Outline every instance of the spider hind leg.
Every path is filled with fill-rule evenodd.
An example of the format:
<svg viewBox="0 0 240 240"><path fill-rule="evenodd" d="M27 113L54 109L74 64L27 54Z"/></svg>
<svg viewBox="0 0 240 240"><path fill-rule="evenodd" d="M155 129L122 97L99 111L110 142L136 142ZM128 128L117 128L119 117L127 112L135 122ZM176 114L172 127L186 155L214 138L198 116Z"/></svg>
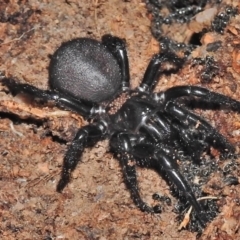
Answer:
<svg viewBox="0 0 240 240"><path fill-rule="evenodd" d="M35 99L42 103L47 103L51 102L55 104L56 106L76 112L87 118L96 110L100 107L95 103L90 102L86 100L81 99L77 99L59 92L52 90L45 90L39 89L29 84L21 83L17 80L13 78L2 78L0 82L2 85L7 87L10 93L14 95L21 94L25 94Z"/></svg>

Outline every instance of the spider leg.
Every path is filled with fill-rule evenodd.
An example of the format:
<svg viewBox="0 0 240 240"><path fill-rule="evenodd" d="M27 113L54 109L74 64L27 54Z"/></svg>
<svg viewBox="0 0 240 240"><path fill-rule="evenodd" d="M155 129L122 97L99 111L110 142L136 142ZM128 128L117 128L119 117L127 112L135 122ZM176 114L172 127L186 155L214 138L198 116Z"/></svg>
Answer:
<svg viewBox="0 0 240 240"><path fill-rule="evenodd" d="M125 90L129 88L130 77L129 70L129 63L126 48L125 40L119 38L111 35L109 34L105 34L107 35L102 36L102 42L113 55L116 59L119 65L121 70L122 82L122 89Z"/></svg>
<svg viewBox="0 0 240 240"><path fill-rule="evenodd" d="M186 109L182 108L175 103L171 102L168 102L165 107L166 112L170 113L173 117L179 121L181 125L185 126L185 131L184 128L182 132L188 133L187 132L189 128L189 131L194 131L190 129L192 128L195 129L204 136L203 139L206 139L207 143L218 149L222 152L224 153L228 152L233 153L235 150L234 146L222 135L206 121L200 117L191 112Z"/></svg>
<svg viewBox="0 0 240 240"><path fill-rule="evenodd" d="M75 168L79 161L84 149L87 147L92 146L101 139L102 139L105 134L106 130L106 127L104 123L98 122L100 123L98 123L94 125L89 125L85 126L78 131L76 135L68 149L65 155L63 165L61 177L60 181L58 182L57 189L58 192L61 192L68 183L69 183L70 179L71 173Z"/></svg>
<svg viewBox="0 0 240 240"><path fill-rule="evenodd" d="M151 167L160 173L163 171L168 179L177 186L177 187L184 195L196 211L200 224L204 227L206 222L208 221L205 215L203 210L198 202L191 189L187 182L178 169L178 165L176 161L176 157L172 154L172 150L162 145L156 150L153 156L154 157L150 159Z"/></svg>
<svg viewBox="0 0 240 240"><path fill-rule="evenodd" d="M121 132L119 133L115 133L110 140L110 145L113 152L117 155L118 159L119 160L123 170L123 175L125 180L126 186L130 192L131 196L132 199L136 206L142 210L142 211L154 213L156 210L147 205L141 198L138 187L137 180L135 165L134 161L131 161L132 154L131 153L133 149L133 145L132 141L127 133Z"/></svg>
<svg viewBox="0 0 240 240"><path fill-rule="evenodd" d="M14 95L20 94L20 93L28 95L43 102L52 102L56 104L57 106L76 112L85 117L89 117L90 115L95 114L99 111L101 111L101 109L96 103L92 103L88 101L84 100L75 99L70 96L66 96L63 94L56 91L46 90L42 90L37 88L33 86L32 85L19 83L19 82L12 78L3 78L0 82L9 89L10 92Z"/></svg>
<svg viewBox="0 0 240 240"><path fill-rule="evenodd" d="M179 58L176 54L169 52L170 53L165 53L157 54L153 55L152 59L150 61L148 66L146 70L142 81L139 87L139 90L144 92L148 92L152 90L155 86L159 78L160 72L160 68L163 63L168 62L175 65L178 69L181 67L184 61L183 59Z"/></svg>
<svg viewBox="0 0 240 240"><path fill-rule="evenodd" d="M170 88L164 92L160 92L155 94L155 99L159 102L166 103L177 98L191 96L196 97L204 101L204 102L214 104L219 106L225 106L230 108L231 110L240 112L240 102L222 94L218 93L216 93L205 88L196 86L176 86L178 87L174 87Z"/></svg>

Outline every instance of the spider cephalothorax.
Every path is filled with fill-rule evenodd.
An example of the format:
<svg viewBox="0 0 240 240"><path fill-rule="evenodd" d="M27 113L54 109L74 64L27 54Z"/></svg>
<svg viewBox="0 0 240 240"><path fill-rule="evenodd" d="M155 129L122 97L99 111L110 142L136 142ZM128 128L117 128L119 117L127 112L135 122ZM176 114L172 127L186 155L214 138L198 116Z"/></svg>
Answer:
<svg viewBox="0 0 240 240"><path fill-rule="evenodd" d="M61 178L57 186L57 191L61 192L70 180L71 173L81 159L84 148L92 146L100 140L105 138L109 139L110 149L115 155L121 164L126 185L134 202L141 210L149 212L161 212L160 206L150 207L143 201L139 193L136 174L136 165L141 167L152 168L171 182L193 207L201 227L205 225L209 218L197 200L187 181L179 170L177 160L181 160L177 150L181 150L195 162L199 162L201 154L213 147L224 153L234 153L234 147L206 121L192 112L184 106L184 102L180 103L179 98L184 97L191 97L191 102L195 99L203 100L206 108L209 103L219 107L224 106L235 111L240 111L240 102L225 96L197 86L179 86L170 88L163 92L152 93L159 76L160 68L166 61L178 68L182 65L183 61L175 55L169 52L154 55L149 64L139 87L133 90L129 89L129 72L128 59L124 40L110 35L104 35L101 42L87 38L76 39L63 44L52 56L49 70L51 90L44 91L28 84L23 84L11 78L5 78L0 81L4 84L12 94L24 93L46 102L53 102L58 106L71 110L91 120L90 124L79 129L64 158ZM135 164L130 164L132 160Z"/></svg>

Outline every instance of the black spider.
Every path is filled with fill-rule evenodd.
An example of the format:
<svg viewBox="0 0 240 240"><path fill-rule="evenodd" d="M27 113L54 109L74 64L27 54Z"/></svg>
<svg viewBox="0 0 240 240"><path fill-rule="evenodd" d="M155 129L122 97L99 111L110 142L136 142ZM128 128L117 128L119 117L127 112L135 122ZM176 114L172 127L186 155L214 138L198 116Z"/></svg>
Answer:
<svg viewBox="0 0 240 240"><path fill-rule="evenodd" d="M213 147L219 150L222 154L234 152L234 147L206 121L186 108L179 98L186 97L191 97L191 103L195 98L205 102L204 109L213 104L220 107L224 106L236 111L240 111L240 102L198 86L179 86L170 88L163 92L153 93L154 88L159 78L160 68L166 63L170 63L178 69L182 66L183 61L171 52L157 54L153 56L148 66L140 86L133 90L129 89L129 70L128 59L124 41L120 38L109 35L102 36L102 42L87 38L80 38L64 43L52 56L49 69L50 82L51 90L41 90L28 84L22 84L12 78L4 78L0 81L7 87L12 94L25 93L46 103L53 102L58 106L78 113L91 121L88 125L79 129L64 158L61 178L57 186L57 191L61 192L70 180L70 175L81 158L84 148L92 146L100 140L106 138L110 138L110 149L115 154L121 165L126 185L134 202L141 210L153 213L162 211L159 206L151 207L146 204L140 196L138 187L135 166L151 168L161 174L178 189L180 196L184 196L194 209L200 225L204 227L209 218L196 198L187 181L179 171L177 160L182 158L178 153L179 149L195 161L199 163L201 154Z"/></svg>

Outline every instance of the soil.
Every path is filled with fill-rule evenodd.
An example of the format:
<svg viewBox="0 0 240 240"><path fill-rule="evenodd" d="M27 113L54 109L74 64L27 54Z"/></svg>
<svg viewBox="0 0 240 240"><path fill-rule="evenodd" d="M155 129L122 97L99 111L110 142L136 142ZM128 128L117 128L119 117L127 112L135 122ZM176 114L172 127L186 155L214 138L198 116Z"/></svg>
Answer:
<svg viewBox="0 0 240 240"><path fill-rule="evenodd" d="M162 214L151 215L140 211L133 203L123 181L121 169L117 161L109 151L108 140L100 142L93 148L85 150L81 162L73 173L71 182L64 190L62 194L56 192L56 185L59 179L63 158L69 143L79 127L89 124L81 116L52 106L42 106L33 102L28 98L19 95L15 97L6 93L3 86L0 87L0 239L7 239L115 239L166 239L196 239L197 234L184 229L178 230L177 214L173 212L173 207L177 200L171 196L168 185L156 172L146 169L138 169L138 176L142 196L150 205L154 203L151 195L156 192L170 196L172 200L172 206L165 206ZM160 50L158 42L152 37L150 29L150 16L147 12L144 2L137 0L128 1L108 0L88 0L84 1L70 0L53 1L47 0L2 0L0 8L0 75L14 78L42 89L48 89L48 67L51 54L64 42L77 37L89 37L101 40L102 35L109 33L126 39L131 72L131 87L136 87L141 80L147 65L152 55ZM201 39L201 44L196 48L183 68L175 74L161 76L155 91L161 91L173 86L189 84L203 86L236 99L240 100L240 15L236 15L230 21L222 34L209 31ZM224 186L220 191L208 190L210 194L220 194L219 204L221 212L204 230L199 239L240 239L239 221L240 217L240 185ZM198 111L202 116L208 118L211 123L236 146L236 151L239 152L240 143L240 115L232 111ZM202 65L194 65L190 63L193 57L203 58L208 55L213 56L220 70L209 82L201 82ZM207 52L208 44L221 40L221 46L217 51ZM240 9L238 0L223 0L222 4L228 3ZM221 180L213 173L209 182L218 185ZM234 172L240 179L240 166ZM194 25L189 25L188 33L194 30ZM240 163L237 157L236 166Z"/></svg>

